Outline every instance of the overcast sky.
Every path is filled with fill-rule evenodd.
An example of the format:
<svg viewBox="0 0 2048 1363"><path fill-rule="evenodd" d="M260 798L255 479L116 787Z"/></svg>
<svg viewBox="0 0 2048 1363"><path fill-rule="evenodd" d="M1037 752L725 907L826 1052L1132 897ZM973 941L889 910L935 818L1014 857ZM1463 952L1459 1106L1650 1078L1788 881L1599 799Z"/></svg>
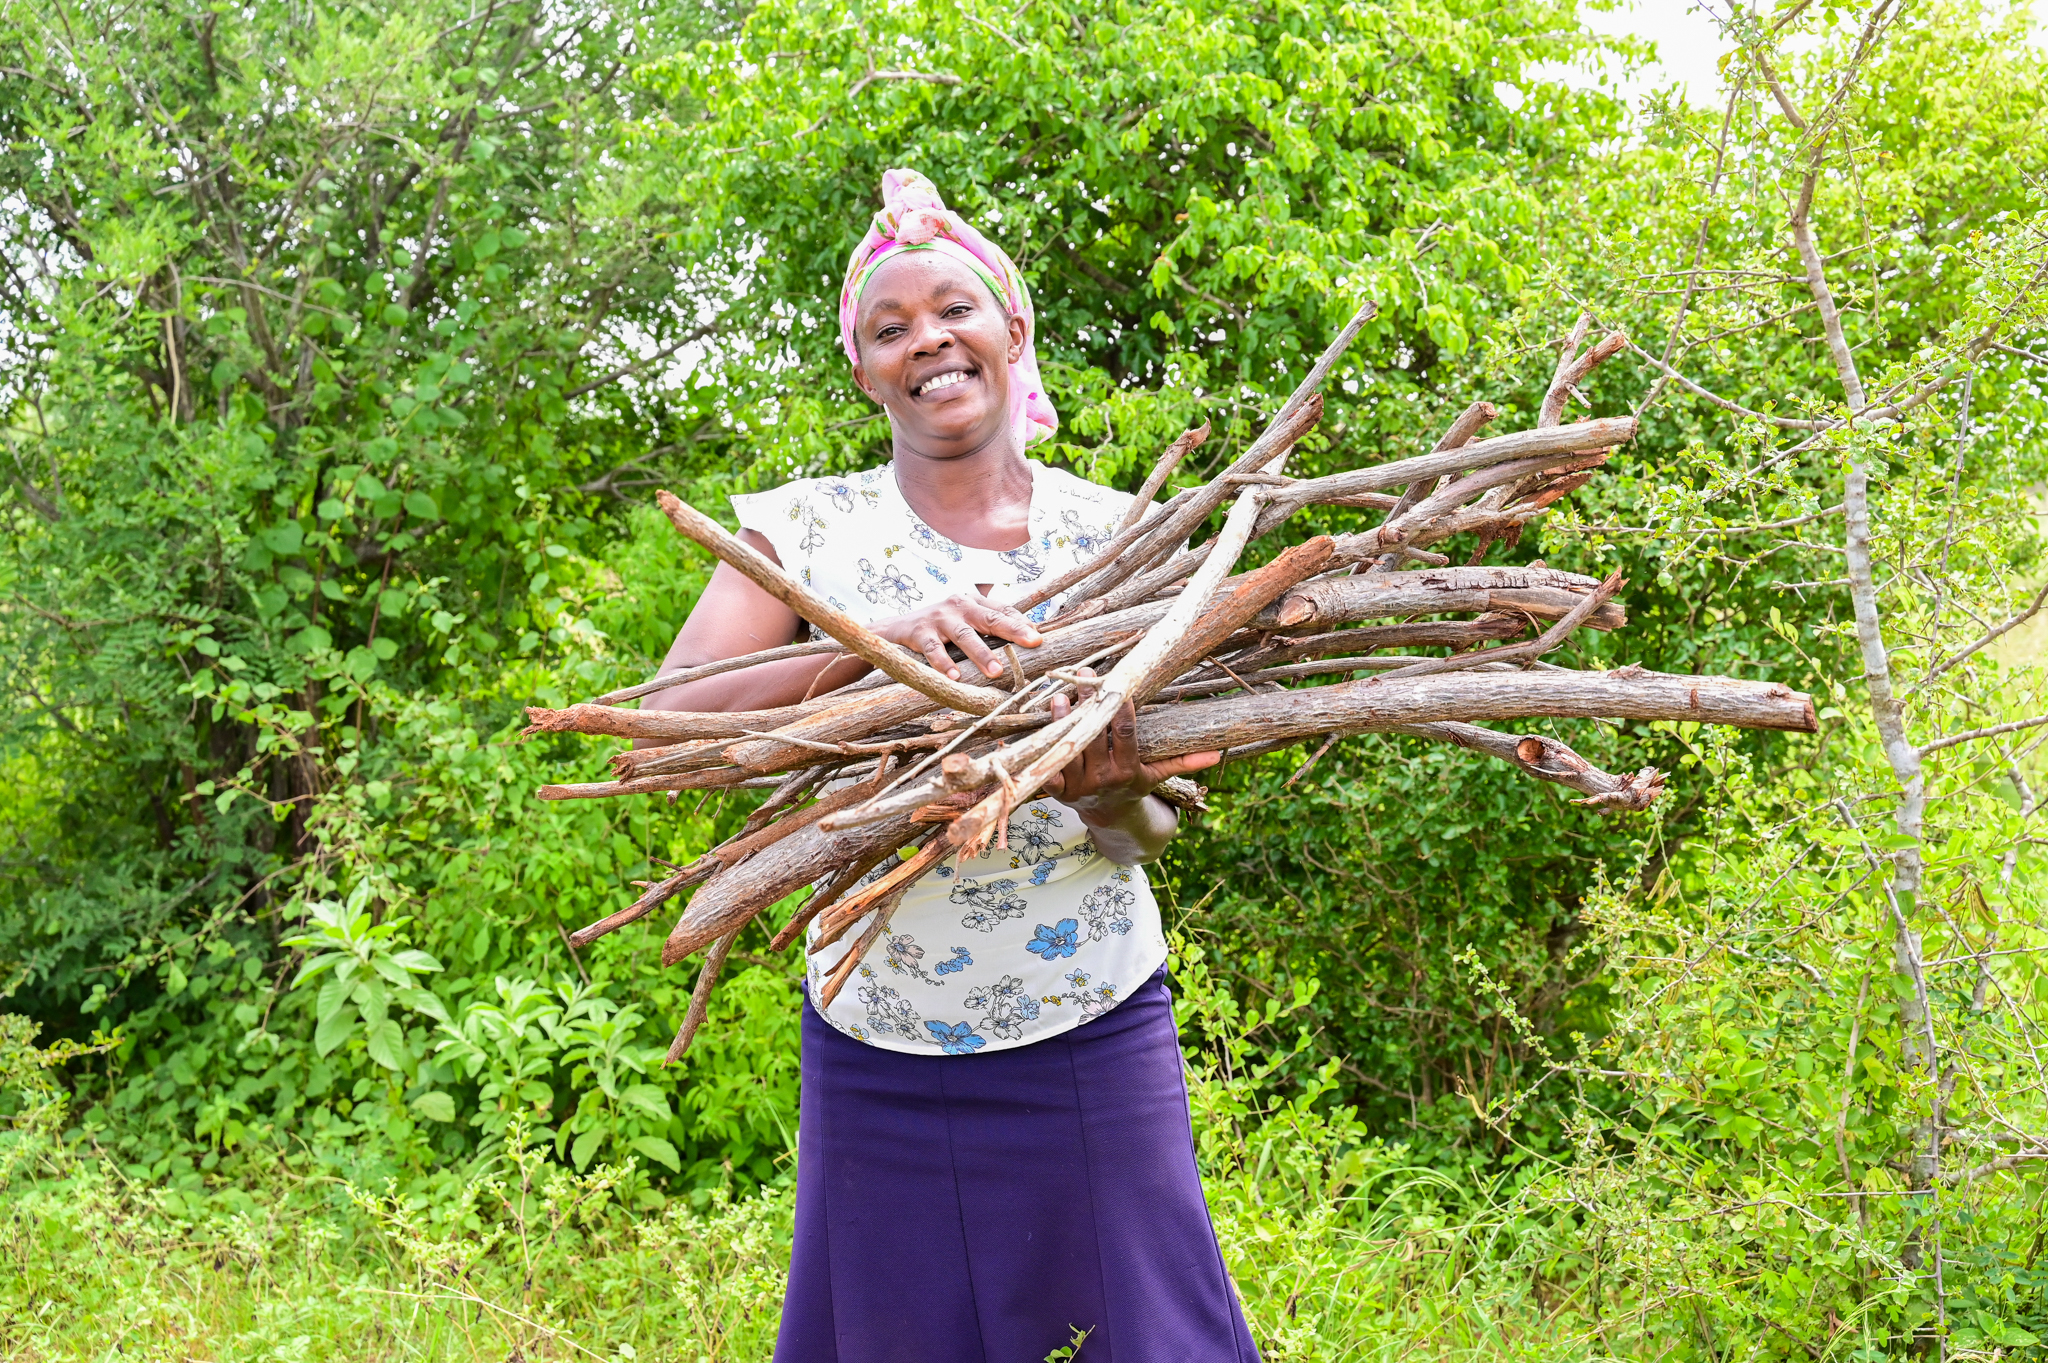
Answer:
<svg viewBox="0 0 2048 1363"><path fill-rule="evenodd" d="M1683 84L1689 102L1705 106L1717 104L1718 75L1717 60L1731 46L1722 39L1719 27L1705 7L1695 0L1627 0L1608 13L1581 12L1589 28L1605 34L1631 34L1652 40L1657 46L1657 65L1642 78L1624 83L1618 92L1634 103L1647 91L1677 82ZM1564 75L1573 84L1591 80L1594 73L1581 72ZM1733 0L1712 0L1712 10L1725 14ZM2034 38L2038 44L2048 40L2048 31L2037 22Z"/></svg>

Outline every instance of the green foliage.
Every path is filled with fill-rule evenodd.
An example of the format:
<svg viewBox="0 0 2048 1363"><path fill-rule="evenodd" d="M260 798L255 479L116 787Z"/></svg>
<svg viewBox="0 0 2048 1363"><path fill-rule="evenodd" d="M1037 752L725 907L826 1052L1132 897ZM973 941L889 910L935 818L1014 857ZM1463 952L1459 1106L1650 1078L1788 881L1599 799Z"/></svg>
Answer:
<svg viewBox="0 0 2048 1363"><path fill-rule="evenodd" d="M744 938L684 1067L656 1063L689 981L653 967L654 922L572 953L565 934L738 826L744 803L535 802L536 785L597 774L606 753L578 738L520 736L521 713L647 675L709 572L640 497L659 482L695 498L882 458L885 425L847 381L832 311L883 168L912 164L1012 248L1033 286L1062 435L1046 454L1128 487L1186 423L1216 424L1204 461L1228 456L1361 296L1382 312L1331 382L1329 415L1295 472L1421 453L1474 397L1529 425L1560 339L1584 310L1638 343L1583 386L1590 411L1639 411L1642 436L1507 557L1629 576L1627 633L1575 638L1561 661L1763 676L1816 694L1817 739L1665 725L1539 724L1606 768L1665 767L1677 792L1658 820L1606 822L1508 770L1392 737L1274 756L1218 773L1212 815L1156 871L1173 908L1199 1146L1218 1226L1266 1357L2033 1357L2048 1334L2041 1246L2039 764L2025 730L1930 755L1926 886L1898 910L1883 894L1897 788L1871 731L1838 546L1844 465L1872 461L1881 616L1917 741L2040 715L2042 677L1995 646L1944 664L2038 588L2044 302L2044 66L2020 12L1955 0L1910 9L1862 52L1863 13L1821 5L1737 17L1725 110L1650 100L1638 115L1548 78L1597 48L1566 3L1152 4L835 6L780 0L743 7L18 7L0 16L0 246L9 503L0 512L0 983L60 1044L0 1034L12 1309L39 1357L162 1337L186 1353L550 1355L762 1357L780 1284L797 1093L796 968ZM1815 165L1814 224L1864 382L1900 419L1819 430L1845 403L1784 218ZM1933 1068L1911 1064L1916 996L1891 965L1900 926L1923 935ZM1366 513L1332 509L1300 531L1354 529ZM1821 132L1784 120L1772 80ZM1941 1178L1915 1173L1935 1131Z"/></svg>

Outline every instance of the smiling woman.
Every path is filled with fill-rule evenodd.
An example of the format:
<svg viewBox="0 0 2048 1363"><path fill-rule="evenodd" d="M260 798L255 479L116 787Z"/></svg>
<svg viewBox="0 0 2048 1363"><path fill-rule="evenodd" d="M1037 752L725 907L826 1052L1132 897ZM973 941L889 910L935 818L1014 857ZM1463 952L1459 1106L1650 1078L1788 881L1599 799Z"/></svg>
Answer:
<svg viewBox="0 0 2048 1363"><path fill-rule="evenodd" d="M1143 869L1176 833L1176 813L1150 792L1164 779L1214 763L1214 752L1140 762L1130 710L1008 823L998 851L944 865L905 895L846 990L828 999L823 987L870 922L826 936L812 923L803 1026L797 1223L779 1363L1040 1360L1087 1330L1090 1350L1119 1360L1244 1361L1256 1356L1207 1215L1195 1163L1159 915ZM1058 426L1036 370L1030 295L1008 256L951 212L921 175L888 171L882 209L850 261L840 305L841 339L859 387L889 414L892 461L848 478L809 479L733 500L746 539L832 603L958 680L964 667L1004 677L1000 646L1039 647L1038 620L1064 603L1058 594L1026 616L1010 605L1037 579L1090 560L1111 535L1132 499L1025 457ZM729 567L720 566L676 640L664 672L793 641L801 623L790 609ZM649 698L650 707L697 710L769 708L857 681L866 663L798 658L711 677ZM902 1286L903 1265L918 1265L915 1294ZM1049 1168L1066 1190L1047 1195Z"/></svg>

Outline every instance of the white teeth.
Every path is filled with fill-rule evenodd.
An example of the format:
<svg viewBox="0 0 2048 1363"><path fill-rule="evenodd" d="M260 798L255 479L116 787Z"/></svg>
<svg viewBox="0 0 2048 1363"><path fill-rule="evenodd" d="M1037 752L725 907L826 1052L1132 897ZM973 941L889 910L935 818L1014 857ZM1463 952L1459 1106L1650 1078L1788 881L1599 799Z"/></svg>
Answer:
<svg viewBox="0 0 2048 1363"><path fill-rule="evenodd" d="M962 382L967 378L967 373L960 371L954 371L935 377L919 389L919 395L927 395Z"/></svg>

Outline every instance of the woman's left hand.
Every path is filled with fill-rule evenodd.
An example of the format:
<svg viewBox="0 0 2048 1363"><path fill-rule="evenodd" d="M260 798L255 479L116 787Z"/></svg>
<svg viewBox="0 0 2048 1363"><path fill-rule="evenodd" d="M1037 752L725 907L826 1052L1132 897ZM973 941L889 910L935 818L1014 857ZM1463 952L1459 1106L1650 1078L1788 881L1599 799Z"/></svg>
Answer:
<svg viewBox="0 0 2048 1363"><path fill-rule="evenodd" d="M1177 828L1177 814L1163 802L1146 798L1161 782L1217 764L1220 752L1194 752L1152 764L1140 760L1135 731L1135 708L1127 702L1101 735L1088 745L1059 775L1046 783L1045 791L1073 809L1095 834L1103 854L1125 864L1155 859ZM1053 719L1063 719L1070 711L1070 702L1062 695L1050 703Z"/></svg>

